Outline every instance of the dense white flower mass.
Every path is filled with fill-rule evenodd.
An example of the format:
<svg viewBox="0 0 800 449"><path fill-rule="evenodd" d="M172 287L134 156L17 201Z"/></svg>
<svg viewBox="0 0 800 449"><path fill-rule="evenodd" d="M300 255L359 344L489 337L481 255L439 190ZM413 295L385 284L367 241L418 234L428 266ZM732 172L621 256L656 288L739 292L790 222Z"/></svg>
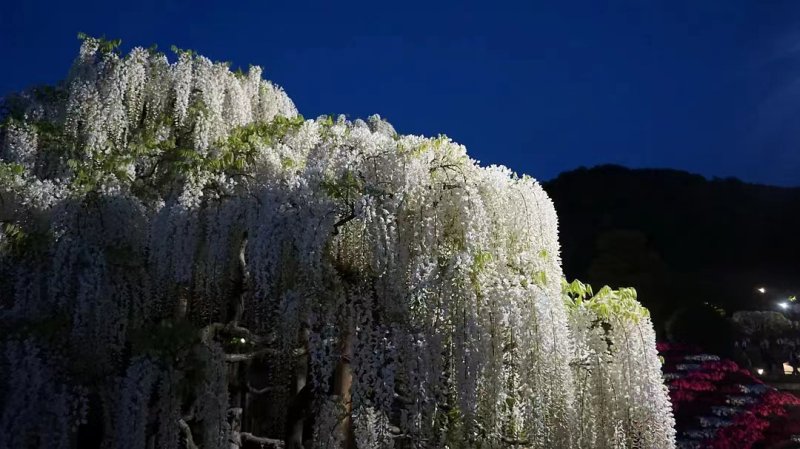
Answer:
<svg viewBox="0 0 800 449"><path fill-rule="evenodd" d="M674 426L667 388L663 383L660 363L655 345L655 334L647 311L635 300L636 296L634 289L611 290L606 286L593 295L590 287L576 281L564 287L570 313L569 328L575 343L575 356L572 364L575 381L578 386L575 400L578 425L576 438L578 447L605 448L621 447L620 437L625 447L646 448L673 447L675 435Z"/></svg>
<svg viewBox="0 0 800 449"><path fill-rule="evenodd" d="M123 58L108 41L86 38L67 80L54 87L39 88L5 99L0 151L0 377L0 448L204 448L260 447L457 448L539 448L674 448L674 433L650 321L568 305L563 299L556 212L538 182L498 166L482 167L468 157L464 148L445 137L402 136L377 115L365 121L326 117L305 121L282 89L262 79L260 68L234 73L225 65L182 50L171 64L163 53L137 48Z"/></svg>

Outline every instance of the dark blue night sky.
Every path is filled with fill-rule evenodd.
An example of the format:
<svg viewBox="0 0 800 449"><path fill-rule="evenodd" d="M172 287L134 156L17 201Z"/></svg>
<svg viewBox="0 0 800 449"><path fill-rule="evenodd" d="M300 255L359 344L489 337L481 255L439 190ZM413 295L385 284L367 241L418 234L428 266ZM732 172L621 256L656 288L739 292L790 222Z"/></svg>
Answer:
<svg viewBox="0 0 800 449"><path fill-rule="evenodd" d="M466 145L471 155L485 163L500 163L543 180L573 168L611 162L632 167L670 167L718 177L734 176L750 182L800 186L800 2L740 0L652 0L521 2L338 2L211 2L182 0L119 2L5 0L0 8L0 95L38 83L51 83L63 77L78 49L77 31L123 39L124 49L133 45L190 48L213 59L231 61L235 66L262 65L266 77L283 86L305 117L342 112L353 118L378 113L390 120L399 132L432 135L443 133Z"/></svg>

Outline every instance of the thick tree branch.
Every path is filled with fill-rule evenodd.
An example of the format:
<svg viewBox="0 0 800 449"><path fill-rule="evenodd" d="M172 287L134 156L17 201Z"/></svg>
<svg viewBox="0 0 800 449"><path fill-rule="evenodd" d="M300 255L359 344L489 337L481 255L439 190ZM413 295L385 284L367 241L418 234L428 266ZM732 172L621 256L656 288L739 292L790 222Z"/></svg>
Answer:
<svg viewBox="0 0 800 449"><path fill-rule="evenodd" d="M282 351L272 348L263 348L252 352L246 353L226 354L226 361L231 362L240 362L254 359L264 355L279 355ZM301 356L306 354L305 348L299 348L292 351L292 356Z"/></svg>
<svg viewBox="0 0 800 449"><path fill-rule="evenodd" d="M221 333L229 335L233 337L245 338L249 343L257 345L265 345L273 343L275 340L275 336L261 336L254 333L248 329L231 323L217 323L211 323L201 330L201 341L208 345L218 333Z"/></svg>
<svg viewBox="0 0 800 449"><path fill-rule="evenodd" d="M251 433L247 432L241 432L240 435L242 442L247 441L255 443L260 445L266 449L284 449L286 444L281 440L268 438L255 436Z"/></svg>
<svg viewBox="0 0 800 449"><path fill-rule="evenodd" d="M262 388L257 388L253 386L248 382L246 386L249 393L256 394L265 394L263 393L273 392L280 389L281 388L269 385L268 385Z"/></svg>
<svg viewBox="0 0 800 449"><path fill-rule="evenodd" d="M518 439L514 439L503 436L501 436L501 441L502 441L506 444L514 446L528 446L531 444L529 440Z"/></svg>
<svg viewBox="0 0 800 449"><path fill-rule="evenodd" d="M334 224L333 236L334 235L338 235L339 233L339 228L350 221L356 218L356 214L355 213L354 208L351 204L351 210L350 214L349 214L338 221Z"/></svg>
<svg viewBox="0 0 800 449"><path fill-rule="evenodd" d="M285 443L281 440L256 436L251 433L238 431L239 428L237 424L231 434L230 442L232 447L243 447L245 441L254 443L260 445L261 448L272 449L285 449ZM228 410L229 414L233 415L233 419L235 423L240 423L243 410L239 406Z"/></svg>
<svg viewBox="0 0 800 449"><path fill-rule="evenodd" d="M183 419L179 419L178 423L180 430L184 433L185 439L186 449L198 449L198 446L194 443L191 430L187 422Z"/></svg>
<svg viewBox="0 0 800 449"><path fill-rule="evenodd" d="M232 363L241 362L255 359L261 356L269 354L273 355L277 355L280 351L274 349L268 348L264 348L250 353L228 354L225 355L225 360Z"/></svg>

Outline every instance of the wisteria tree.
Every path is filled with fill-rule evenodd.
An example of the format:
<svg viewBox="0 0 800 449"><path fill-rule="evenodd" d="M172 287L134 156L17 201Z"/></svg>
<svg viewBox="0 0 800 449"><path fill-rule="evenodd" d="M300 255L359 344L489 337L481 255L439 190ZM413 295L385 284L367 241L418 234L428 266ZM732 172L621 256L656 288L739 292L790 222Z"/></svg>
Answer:
<svg viewBox="0 0 800 449"><path fill-rule="evenodd" d="M176 448L231 449L239 447L337 448L568 448L674 448L673 422L649 320L630 294L603 290L593 297L583 284L570 284L563 294L555 209L538 182L500 166L481 167L450 139L400 135L381 117L350 121L341 116L304 120L286 94L252 67L245 73L177 48L173 62L157 51L136 48L123 57L117 43L84 36L80 53L66 79L57 85L32 89L4 99L0 143L0 448Z"/></svg>

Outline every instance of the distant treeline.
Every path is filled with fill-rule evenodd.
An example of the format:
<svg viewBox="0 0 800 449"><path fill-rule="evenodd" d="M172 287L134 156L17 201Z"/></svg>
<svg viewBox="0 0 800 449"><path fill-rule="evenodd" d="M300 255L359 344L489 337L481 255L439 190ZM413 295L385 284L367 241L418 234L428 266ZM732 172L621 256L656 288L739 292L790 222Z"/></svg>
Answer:
<svg viewBox="0 0 800 449"><path fill-rule="evenodd" d="M662 326L677 310L708 304L730 312L740 309L773 309L778 300L800 292L800 188L786 188L749 184L731 178L709 180L701 176L675 170L657 169L634 169L607 165L589 169L583 168L561 174L544 186L554 201L559 217L564 267L567 277L585 279L594 285L633 286L638 290L640 301L651 310L656 326ZM755 291L760 285L767 288L765 295Z"/></svg>

